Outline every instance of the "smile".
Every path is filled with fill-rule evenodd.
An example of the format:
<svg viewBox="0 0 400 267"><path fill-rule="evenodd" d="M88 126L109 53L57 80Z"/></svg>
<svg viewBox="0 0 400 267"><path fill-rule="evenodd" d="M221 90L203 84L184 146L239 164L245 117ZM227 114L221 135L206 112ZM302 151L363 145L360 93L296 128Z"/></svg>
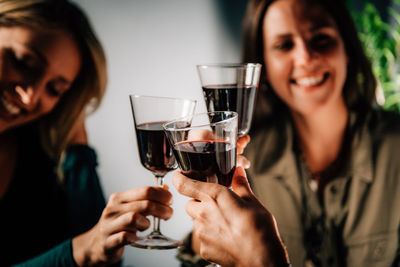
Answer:
<svg viewBox="0 0 400 267"><path fill-rule="evenodd" d="M5 99L4 96L0 97L0 101L2 104L5 110L12 115L18 115L21 111L21 109L17 106L11 103L6 99Z"/></svg>
<svg viewBox="0 0 400 267"><path fill-rule="evenodd" d="M315 76L306 77L293 80L292 80L295 84L306 87L317 86L322 84L328 78L329 74L327 72L326 74Z"/></svg>

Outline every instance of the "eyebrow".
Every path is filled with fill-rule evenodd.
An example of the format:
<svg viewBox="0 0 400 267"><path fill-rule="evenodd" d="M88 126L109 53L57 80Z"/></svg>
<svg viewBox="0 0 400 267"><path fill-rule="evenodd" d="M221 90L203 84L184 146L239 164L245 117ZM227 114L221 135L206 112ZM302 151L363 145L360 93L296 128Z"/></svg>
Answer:
<svg viewBox="0 0 400 267"><path fill-rule="evenodd" d="M64 77L59 77L58 79L57 77L57 81L65 84L69 86L73 83L72 82L67 80L68 79L62 78Z"/></svg>
<svg viewBox="0 0 400 267"><path fill-rule="evenodd" d="M332 24L329 20L323 19L320 20L316 22L318 23L313 23L313 24L310 28L310 32L314 32L317 31L322 28L335 28L334 24Z"/></svg>

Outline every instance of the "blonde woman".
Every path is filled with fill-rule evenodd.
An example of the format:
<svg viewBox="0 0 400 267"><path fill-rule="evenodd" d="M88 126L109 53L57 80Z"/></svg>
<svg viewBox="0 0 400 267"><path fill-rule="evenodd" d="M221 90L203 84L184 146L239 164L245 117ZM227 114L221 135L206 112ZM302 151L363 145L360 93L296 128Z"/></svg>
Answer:
<svg viewBox="0 0 400 267"><path fill-rule="evenodd" d="M96 108L102 99L106 85L106 64L103 50L84 14L71 2L60 0L2 0L0 4L0 212L0 266L7 266L20 263L26 266L81 266L119 264L125 245L136 239L136 231L148 228L150 223L145 216L152 215L167 219L171 216L172 210L169 206L171 195L165 188L146 187L113 194L106 206L99 180L96 173L96 153L88 146L84 123L85 115Z"/></svg>

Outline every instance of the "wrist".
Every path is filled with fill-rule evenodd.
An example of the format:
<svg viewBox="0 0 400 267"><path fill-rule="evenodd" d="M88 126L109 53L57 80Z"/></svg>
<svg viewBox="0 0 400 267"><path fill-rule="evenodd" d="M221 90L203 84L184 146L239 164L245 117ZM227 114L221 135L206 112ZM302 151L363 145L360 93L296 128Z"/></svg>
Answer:
<svg viewBox="0 0 400 267"><path fill-rule="evenodd" d="M237 265L239 266L270 267L287 267L291 266L288 254L286 248L283 243L279 235L279 232L272 232L266 233L266 234L256 242L254 244L254 238L252 244L248 246L245 246L249 248L246 254L242 249L242 253L238 253L239 257L236 261L241 264ZM243 257L244 255L248 255L248 257Z"/></svg>
<svg viewBox="0 0 400 267"><path fill-rule="evenodd" d="M72 247L73 255L74 259L78 266L82 267L87 266L103 266L100 262L95 260L91 251L92 245L92 237L91 233L92 229L72 239Z"/></svg>
<svg viewBox="0 0 400 267"><path fill-rule="evenodd" d="M90 259L89 254L86 250L85 246L83 244L85 243L84 238L85 240L85 233L82 234L72 239L72 245L73 257L78 266L82 267L85 266L89 266Z"/></svg>

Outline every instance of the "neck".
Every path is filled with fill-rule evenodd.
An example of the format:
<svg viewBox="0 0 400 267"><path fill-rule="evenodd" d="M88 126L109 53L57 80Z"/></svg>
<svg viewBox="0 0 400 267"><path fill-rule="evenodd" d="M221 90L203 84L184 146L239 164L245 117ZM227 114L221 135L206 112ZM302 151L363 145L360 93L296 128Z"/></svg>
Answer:
<svg viewBox="0 0 400 267"><path fill-rule="evenodd" d="M340 151L343 141L348 118L348 110L343 100L340 105L331 105L311 114L305 115L293 112L292 114L297 132L299 137L300 146L309 168L312 173L317 173L326 169L337 157Z"/></svg>

